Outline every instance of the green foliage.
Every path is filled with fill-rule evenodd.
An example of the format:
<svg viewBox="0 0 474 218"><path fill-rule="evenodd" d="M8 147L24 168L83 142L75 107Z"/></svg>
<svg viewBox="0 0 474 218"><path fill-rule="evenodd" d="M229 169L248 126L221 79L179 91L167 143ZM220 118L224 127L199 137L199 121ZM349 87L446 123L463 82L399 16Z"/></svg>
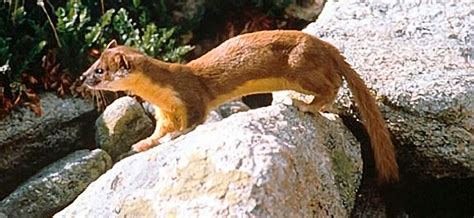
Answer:
<svg viewBox="0 0 474 218"><path fill-rule="evenodd" d="M87 7L83 5L77 0L72 0L67 3L65 7L59 7L56 13L58 20L56 27L61 42L60 53L63 54L61 62L74 71L80 71L86 65L88 50L92 48L97 48L101 49L105 47L111 39L116 39L121 44L135 47L149 55L160 58L166 61L182 61L182 56L191 50L191 46L178 46L176 39L175 28L159 28L153 23L149 21L149 16L145 10L139 15L133 13L121 7L117 10L113 8L106 11L99 19L91 21ZM140 1L134 0L132 9L142 8Z"/></svg>
<svg viewBox="0 0 474 218"><path fill-rule="evenodd" d="M88 10L86 6L81 4L81 1L77 0L69 0L64 7L58 7L55 12L57 19L55 27L58 35L58 49L59 59L62 65L74 74L82 70L88 62L87 57L89 47L90 49L90 44L84 43L84 34L86 33L88 26L91 22L91 18Z"/></svg>
<svg viewBox="0 0 474 218"><path fill-rule="evenodd" d="M6 64L10 66L13 80L18 81L21 73L33 70L38 74L42 57L46 52L46 48L56 48L60 65L74 75L78 75L91 61L88 55L91 49L102 50L111 39L116 39L121 44L133 46L150 55L168 61L182 61L184 54L191 50L191 46L180 46L176 40L180 33L170 24L171 17L164 0L149 2L144 2L139 0L125 1L105 1L104 5L112 7L102 14L99 9L98 1L86 0L69 0L47 5L42 1L38 1L38 5L28 3L27 8L20 4L15 8L4 1L0 1L0 67ZM53 23L49 23L48 15ZM41 6L45 7L43 14Z"/></svg>
<svg viewBox="0 0 474 218"><path fill-rule="evenodd" d="M85 43L90 46L101 47L105 47L111 39L116 39L121 44L132 46L153 57L159 57L163 60L172 62L181 61L183 56L192 49L190 46L178 46L176 40L175 28L159 28L153 23L145 23L147 14L143 13L139 16L141 21L137 22L130 17L128 10L121 8L119 10L109 9L93 27L89 28L89 32L85 36ZM145 27L141 25L146 24Z"/></svg>
<svg viewBox="0 0 474 218"><path fill-rule="evenodd" d="M105 41L106 41L105 37L103 37L104 32L103 30L108 27L112 24L112 16L114 15L115 11L114 9L109 9L111 10L106 11L104 15L100 18L100 21L96 23L93 27L90 28L89 32L85 34L85 42L88 46L92 47L95 44L100 44L102 45L106 43Z"/></svg>
<svg viewBox="0 0 474 218"><path fill-rule="evenodd" d="M25 72L30 68L39 66L40 62L38 61L41 57L47 42L42 36L45 36L47 31L44 25L38 23L28 17L29 13L24 7L19 7L11 10L8 4L0 1L0 15L0 28L0 66L8 64L12 71L5 72L2 80L19 81L21 73Z"/></svg>
<svg viewBox="0 0 474 218"><path fill-rule="evenodd" d="M148 24L143 30L143 37L141 37L139 41L136 42L135 46L139 48L142 51L150 55L155 56L160 56L165 61L175 62L179 62L183 60L183 56L193 48L190 46L178 46L175 37L175 29L157 28L156 24Z"/></svg>
<svg viewBox="0 0 474 218"><path fill-rule="evenodd" d="M171 17L171 11L167 11L166 0L150 1L142 1L138 0L126 1L105 0L99 1L95 0L25 1L0 1L0 118L13 107L23 101L38 102L35 94L38 88L54 89L60 93L66 93L72 83L71 78L65 73L70 73L73 79L86 69L95 58L89 55L102 50L110 40L115 39L121 44L133 46L150 55L166 61L182 61L184 55L191 50L191 46L180 46L180 42L176 40L183 32L180 27L174 27Z"/></svg>
<svg viewBox="0 0 474 218"><path fill-rule="evenodd" d="M11 38L3 37L1 37L0 40L0 65L4 66L2 65L8 64L8 63L12 56L10 45Z"/></svg>

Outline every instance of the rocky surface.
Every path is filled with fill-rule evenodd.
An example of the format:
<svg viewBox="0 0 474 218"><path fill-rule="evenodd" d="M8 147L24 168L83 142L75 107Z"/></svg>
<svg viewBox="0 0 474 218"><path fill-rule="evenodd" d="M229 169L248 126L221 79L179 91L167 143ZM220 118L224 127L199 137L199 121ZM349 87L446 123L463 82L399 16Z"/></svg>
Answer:
<svg viewBox="0 0 474 218"><path fill-rule="evenodd" d="M325 216L329 214L339 217L348 215L354 203L356 190L359 185L362 167L359 144L337 117L329 119L320 115L314 116L299 112L292 106L278 105L233 115L219 122L198 126L195 131L142 153L123 159L91 185L69 206L54 217L113 217L136 216L150 217L163 216L236 216L278 217Z"/></svg>
<svg viewBox="0 0 474 218"><path fill-rule="evenodd" d="M155 113L153 106L147 102L140 103L131 97L125 96L116 100L106 108L96 121L96 142L99 147L109 153L114 161L117 161L135 153L130 151L132 145L137 142L151 135L155 127L153 118ZM249 110L249 108L241 101L232 101L222 105L209 113L205 123L210 123L219 121L233 114Z"/></svg>
<svg viewBox="0 0 474 218"><path fill-rule="evenodd" d="M218 107L216 111L217 112L224 118L225 118L233 114L250 110L250 108L243 102L239 100L235 100L224 104Z"/></svg>
<svg viewBox="0 0 474 218"><path fill-rule="evenodd" d="M223 118L221 114L215 110L214 110L210 112L207 117L204 123L204 124L209 123L216 122L222 120Z"/></svg>
<svg viewBox="0 0 474 218"><path fill-rule="evenodd" d="M122 97L116 100L106 108L96 121L96 142L99 147L109 153L113 160L118 160L121 155L128 152L133 144L151 135L154 129L154 125L152 120L145 112L141 104L131 97L125 96L127 97Z"/></svg>
<svg viewBox="0 0 474 218"><path fill-rule="evenodd" d="M76 198L90 183L96 179L112 166L112 162L110 156L105 152L99 149L91 151L87 150L79 150L46 167L18 187L15 191L0 202L0 217L4 216L9 217L45 217L50 216L66 206Z"/></svg>
<svg viewBox="0 0 474 218"><path fill-rule="evenodd" d="M34 174L43 167L59 159L76 150L83 148L93 147L93 128L90 128L93 124L97 116L97 113L91 104L86 103L84 100L75 98L60 99L52 93L41 94L41 106L44 114L40 118L27 109L21 108L9 114L7 117L0 121L0 199L12 191L23 181Z"/></svg>
<svg viewBox="0 0 474 218"><path fill-rule="evenodd" d="M293 0L287 8L285 8L285 13L290 16L293 17L311 22L317 19L319 15L323 9L326 2L326 0Z"/></svg>
<svg viewBox="0 0 474 218"><path fill-rule="evenodd" d="M406 173L429 178L466 178L474 176L474 70L473 65L474 47L474 16L472 2L464 1L433 3L400 3L400 1L371 3L343 3L331 1L327 3L317 22L308 26L304 31L316 35L338 47L371 88L376 91L389 126L397 142L398 159L402 170ZM350 111L351 106L346 88L339 101L343 111Z"/></svg>
<svg viewBox="0 0 474 218"><path fill-rule="evenodd" d="M184 20L196 20L200 18L205 11L205 6L207 2L206 0L179 0L169 1L170 0L166 1L167 6L173 11L173 20L178 23L183 21Z"/></svg>

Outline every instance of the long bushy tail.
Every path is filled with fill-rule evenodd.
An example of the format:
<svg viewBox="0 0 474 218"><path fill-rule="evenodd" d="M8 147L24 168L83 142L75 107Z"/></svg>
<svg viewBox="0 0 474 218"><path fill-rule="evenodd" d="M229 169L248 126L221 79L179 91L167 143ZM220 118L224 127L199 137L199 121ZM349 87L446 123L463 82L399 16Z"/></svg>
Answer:
<svg viewBox="0 0 474 218"><path fill-rule="evenodd" d="M373 97L370 93L365 83L350 65L343 60L338 64L341 75L345 78L358 106L361 117L370 137L375 163L378 173L378 178L379 182L388 183L398 181L399 175L398 166L396 160L394 147L384 120L380 111Z"/></svg>

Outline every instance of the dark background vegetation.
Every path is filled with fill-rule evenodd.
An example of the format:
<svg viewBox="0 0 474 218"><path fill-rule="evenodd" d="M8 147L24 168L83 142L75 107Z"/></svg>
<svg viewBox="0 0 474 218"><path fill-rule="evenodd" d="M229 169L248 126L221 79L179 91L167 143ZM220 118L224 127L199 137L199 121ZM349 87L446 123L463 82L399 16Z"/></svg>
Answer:
<svg viewBox="0 0 474 218"><path fill-rule="evenodd" d="M159 0L153 1L127 0L62 0L54 1L40 0L36 1L0 0L0 119L18 105L27 106L40 116L41 112L39 93L47 90L57 92L61 97L71 93L71 87L78 76L99 56L100 52L111 39L116 39L121 44L133 46L150 55L166 61L179 62L194 58L228 38L242 33L265 29L286 28L302 28L302 23L288 21L282 18L283 10L292 1L286 0L231 0L227 1L211 0L190 9L185 7L186 1Z"/></svg>

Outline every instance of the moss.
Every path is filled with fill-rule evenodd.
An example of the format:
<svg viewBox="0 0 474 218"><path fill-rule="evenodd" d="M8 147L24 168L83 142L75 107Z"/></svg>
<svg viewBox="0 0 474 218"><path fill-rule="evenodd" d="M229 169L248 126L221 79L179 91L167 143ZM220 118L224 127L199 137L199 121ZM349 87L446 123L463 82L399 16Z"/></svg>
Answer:
<svg viewBox="0 0 474 218"><path fill-rule="evenodd" d="M358 184L352 180L356 180L357 178L354 173L355 171L354 164L341 146L336 146L332 151L331 155L333 170L334 170L338 188L346 208L352 208L354 203L348 199L355 199L357 189L350 184Z"/></svg>

